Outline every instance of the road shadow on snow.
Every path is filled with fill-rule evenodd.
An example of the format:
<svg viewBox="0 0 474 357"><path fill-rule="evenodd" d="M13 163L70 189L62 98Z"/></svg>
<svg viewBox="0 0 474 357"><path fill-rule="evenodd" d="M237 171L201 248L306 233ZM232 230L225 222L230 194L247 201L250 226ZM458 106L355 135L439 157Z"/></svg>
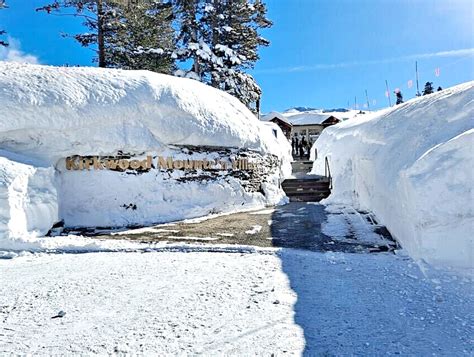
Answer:
<svg viewBox="0 0 474 357"><path fill-rule="evenodd" d="M283 271L288 277L291 289L298 295L294 308L294 322L302 328L305 340L304 355L339 355L347 353L367 353L362 339L361 351L350 346L354 338L351 334L354 320L352 315L346 319L343 316L357 297L359 286L354 282L341 280L341 276L348 275L348 265L340 264L340 259L344 260L344 252L360 258L373 257L375 253L392 250L397 244L379 234L381 227L374 224L362 214L356 212L349 214L334 212L328 213L324 205L309 203L292 203L280 207L273 213L271 227L272 245L283 248L279 253ZM346 236L332 237L323 233L328 220L345 225ZM361 239L361 234L366 231L379 238L372 241Z"/></svg>

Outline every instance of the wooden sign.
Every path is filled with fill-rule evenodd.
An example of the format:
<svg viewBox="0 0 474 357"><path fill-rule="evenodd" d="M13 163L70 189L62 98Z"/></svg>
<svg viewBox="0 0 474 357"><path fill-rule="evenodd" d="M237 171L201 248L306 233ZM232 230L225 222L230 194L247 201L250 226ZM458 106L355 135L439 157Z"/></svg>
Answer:
<svg viewBox="0 0 474 357"><path fill-rule="evenodd" d="M153 157L150 155L143 159L133 159L117 157L85 156L77 156L71 156L66 158L66 170L110 170L121 171L130 170L147 171L153 168L164 170L256 170L257 164L241 158L237 159L221 160L209 160L205 159L201 160L181 159L176 160L172 157L166 157L158 156L153 164Z"/></svg>

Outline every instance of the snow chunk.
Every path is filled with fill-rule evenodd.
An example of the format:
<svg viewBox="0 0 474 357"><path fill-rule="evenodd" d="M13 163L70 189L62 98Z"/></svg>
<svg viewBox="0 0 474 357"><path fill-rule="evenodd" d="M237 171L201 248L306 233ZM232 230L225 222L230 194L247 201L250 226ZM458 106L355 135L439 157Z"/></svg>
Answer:
<svg viewBox="0 0 474 357"><path fill-rule="evenodd" d="M55 186L54 169L49 167L41 167L20 156L0 150L0 237L7 237L13 239L20 237L34 237L44 235L58 220L58 213L57 192ZM1 245L11 247L12 241L8 240Z"/></svg>
<svg viewBox="0 0 474 357"><path fill-rule="evenodd" d="M251 230L248 230L244 233L251 235L257 234L258 233L262 230L262 226L258 225L254 225Z"/></svg>

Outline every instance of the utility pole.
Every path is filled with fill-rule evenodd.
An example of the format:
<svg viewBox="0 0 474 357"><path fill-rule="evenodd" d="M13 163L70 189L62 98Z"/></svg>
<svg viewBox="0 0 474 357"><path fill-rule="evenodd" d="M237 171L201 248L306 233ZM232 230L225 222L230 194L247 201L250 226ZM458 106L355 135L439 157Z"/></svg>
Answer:
<svg viewBox="0 0 474 357"><path fill-rule="evenodd" d="M355 95L354 102L354 108L356 111L357 107L357 99Z"/></svg>
<svg viewBox="0 0 474 357"><path fill-rule="evenodd" d="M415 63L416 77L416 81L417 91L416 96L420 96L421 95L419 91L419 86L418 75L417 60Z"/></svg>
<svg viewBox="0 0 474 357"><path fill-rule="evenodd" d="M370 110L370 108L368 96L367 90L365 90L366 99L367 105L367 110Z"/></svg>
<svg viewBox="0 0 474 357"><path fill-rule="evenodd" d="M390 92L388 84L388 82L389 81L385 80L386 87L388 100L389 100L389 105L391 108L391 101Z"/></svg>

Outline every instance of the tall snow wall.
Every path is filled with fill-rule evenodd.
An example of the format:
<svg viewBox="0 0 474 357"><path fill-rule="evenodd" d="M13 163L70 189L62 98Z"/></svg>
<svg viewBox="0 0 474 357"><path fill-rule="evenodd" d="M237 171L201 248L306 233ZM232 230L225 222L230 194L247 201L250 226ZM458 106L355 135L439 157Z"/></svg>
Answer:
<svg viewBox="0 0 474 357"><path fill-rule="evenodd" d="M291 148L281 131L265 126L236 98L196 81L143 71L129 71L81 67L77 68L54 67L0 62L0 151L0 242L0 249L15 240L44 235L52 225L62 220L67 227L114 227L150 224L285 202L286 198L279 184L290 172ZM22 173L21 185L30 195L17 195L15 189L17 171ZM142 168L137 164L148 158L152 164ZM170 166L159 165L160 159L177 163ZM71 168L66 165L67 158L77 160ZM98 159L101 165L88 165ZM122 166L112 165L121 160Z"/></svg>
<svg viewBox="0 0 474 357"><path fill-rule="evenodd" d="M371 210L408 252L414 258L434 265L472 271L474 259L474 199L473 192L474 160L474 102L474 82L469 82L429 95L418 98L381 112L355 118L326 129L313 147L318 151L318 159L314 162L313 173L324 173L324 158L328 157L333 178L334 189L327 202L353 205L363 210Z"/></svg>

